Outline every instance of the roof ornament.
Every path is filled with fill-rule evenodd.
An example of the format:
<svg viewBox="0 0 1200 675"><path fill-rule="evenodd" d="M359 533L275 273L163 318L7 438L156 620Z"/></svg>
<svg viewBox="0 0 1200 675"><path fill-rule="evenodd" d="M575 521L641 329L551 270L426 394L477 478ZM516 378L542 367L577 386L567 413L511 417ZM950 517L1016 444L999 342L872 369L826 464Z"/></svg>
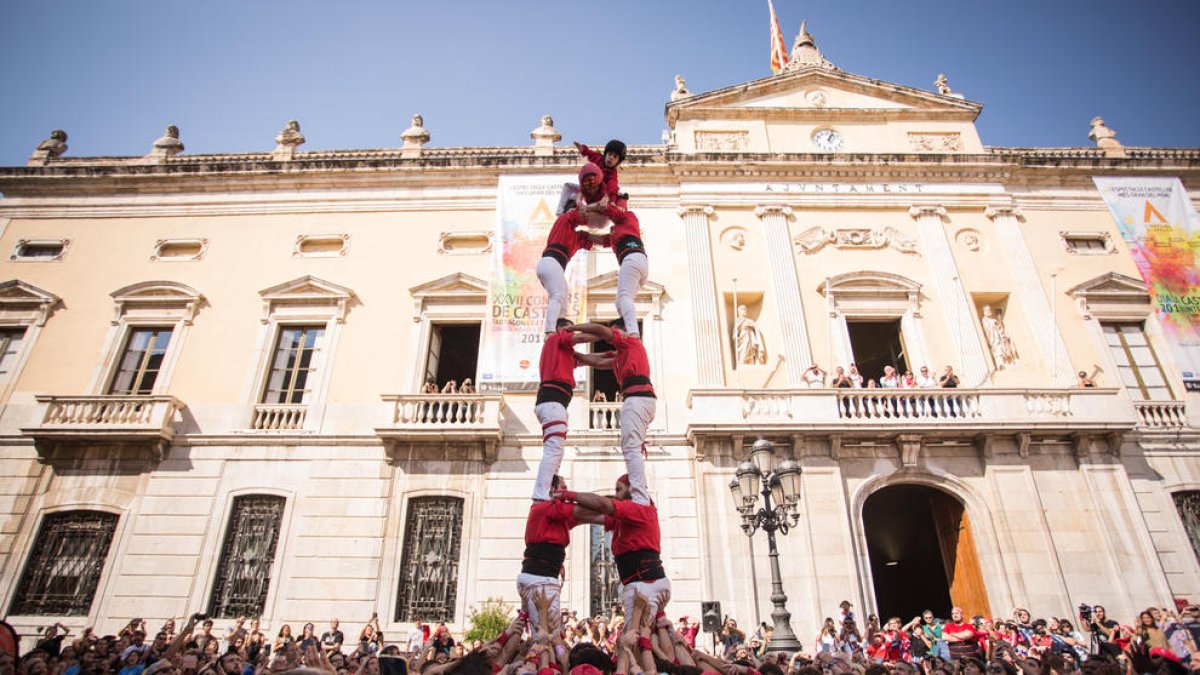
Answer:
<svg viewBox="0 0 1200 675"><path fill-rule="evenodd" d="M424 144L428 143L431 137L427 129L425 129L422 115L418 114L412 115L411 126L402 132L401 137L403 143L402 154L402 158L416 158L421 156L422 148Z"/></svg>
<svg viewBox="0 0 1200 675"><path fill-rule="evenodd" d="M39 144L36 149L31 155L27 163L28 166L45 166L52 159L56 159L68 150L67 142L67 133L60 129L55 129L50 133L50 137Z"/></svg>
<svg viewBox="0 0 1200 675"><path fill-rule="evenodd" d="M554 152L554 144L562 139L562 135L554 126L552 115L546 114L541 117L541 125L530 132L530 136L534 141L534 152L535 156L551 156Z"/></svg>
<svg viewBox="0 0 1200 675"><path fill-rule="evenodd" d="M795 39L790 57L783 70L790 72L806 68L821 68L836 71L840 70L825 58L817 47L813 36L807 32L806 21L802 21L799 33Z"/></svg>
<svg viewBox="0 0 1200 675"><path fill-rule="evenodd" d="M298 147L307 141L301 132L299 123L295 120L289 120L284 128L275 138L276 146L272 154L272 158L277 161L285 161L293 159L296 151Z"/></svg>
<svg viewBox="0 0 1200 675"><path fill-rule="evenodd" d="M1096 143L1097 147L1102 149L1106 157L1127 157L1122 143L1116 138L1117 134L1114 130L1106 126L1102 117L1096 116L1091 121L1091 128L1088 137Z"/></svg>
<svg viewBox="0 0 1200 675"><path fill-rule="evenodd" d="M943 73L939 73L935 81L934 85L937 91L941 95L948 96L960 99L966 99L961 93L954 92L949 85L947 76Z"/></svg>
<svg viewBox="0 0 1200 675"><path fill-rule="evenodd" d="M671 92L670 100L674 101L692 96L692 93L687 88L685 78L680 74L675 74L675 89Z"/></svg>
<svg viewBox="0 0 1200 675"><path fill-rule="evenodd" d="M142 160L147 163L165 163L167 159L176 155L185 150L185 146L180 139L180 132L178 127L174 125L168 125L163 135L154 141L151 151Z"/></svg>

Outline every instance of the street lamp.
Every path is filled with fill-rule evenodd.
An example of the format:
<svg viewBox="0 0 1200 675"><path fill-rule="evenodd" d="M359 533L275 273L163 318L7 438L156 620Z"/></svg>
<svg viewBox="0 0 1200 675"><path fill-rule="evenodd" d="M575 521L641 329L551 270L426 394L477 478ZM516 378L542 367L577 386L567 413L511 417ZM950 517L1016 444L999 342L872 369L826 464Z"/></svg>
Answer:
<svg viewBox="0 0 1200 675"><path fill-rule="evenodd" d="M771 601L775 607L771 614L774 626L771 640L766 650L796 652L802 649L790 625L790 613L786 608L787 597L783 590L775 536L776 530L785 535L799 520L798 508L801 485L801 467L790 458L775 466L774 444L761 438L753 444L748 461L743 461L736 470L736 477L729 486L742 519L742 529L749 538L760 528L767 532L772 581ZM762 508L757 508L760 493L763 500Z"/></svg>

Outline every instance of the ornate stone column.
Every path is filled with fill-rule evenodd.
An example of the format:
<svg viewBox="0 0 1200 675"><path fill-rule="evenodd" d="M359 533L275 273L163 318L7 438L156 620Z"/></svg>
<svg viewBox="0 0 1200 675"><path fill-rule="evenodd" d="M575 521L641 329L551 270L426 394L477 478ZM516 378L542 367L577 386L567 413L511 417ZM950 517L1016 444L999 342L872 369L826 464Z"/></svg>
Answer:
<svg viewBox="0 0 1200 675"><path fill-rule="evenodd" d="M909 215L915 219L925 246L928 264L954 340L957 344L961 361L959 376L962 387L974 387L981 383L988 371L987 359L975 327L970 302L964 290L942 221L947 213L944 207L937 205L919 205L910 207Z"/></svg>
<svg viewBox="0 0 1200 675"><path fill-rule="evenodd" d="M764 239L768 253L782 332L784 364L789 388L802 386L802 375L812 360L795 262L795 256L787 221L792 215L792 208L784 206L758 206L755 214L763 221Z"/></svg>
<svg viewBox="0 0 1200 675"><path fill-rule="evenodd" d="M683 221L686 244L695 342L698 384L702 387L724 387L724 371L721 344L722 330L720 326L709 223L709 217L714 211L711 206L690 205L679 208L678 213Z"/></svg>
<svg viewBox="0 0 1200 675"><path fill-rule="evenodd" d="M1074 382L1071 364L1059 327L1052 321L1039 319L1055 316L1051 306L1052 298L1048 302L1046 291L1041 283L1031 254L1020 230L1019 224L1024 218L1019 208L1012 206L988 206L984 214L994 222L998 238L1008 260L1013 276L1016 290L1030 318L1030 326L1042 355L1049 363L1055 360L1053 355L1057 349L1058 382L1062 385L1068 385Z"/></svg>

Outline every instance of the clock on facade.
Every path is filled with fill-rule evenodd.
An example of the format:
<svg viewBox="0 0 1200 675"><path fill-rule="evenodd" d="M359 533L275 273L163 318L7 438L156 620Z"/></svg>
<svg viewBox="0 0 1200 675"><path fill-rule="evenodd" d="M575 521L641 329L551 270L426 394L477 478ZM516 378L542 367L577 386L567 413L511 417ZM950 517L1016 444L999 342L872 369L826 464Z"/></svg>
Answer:
<svg viewBox="0 0 1200 675"><path fill-rule="evenodd" d="M812 138L815 145L820 149L826 151L839 151L843 146L844 140L840 133L832 129L820 129L813 133Z"/></svg>

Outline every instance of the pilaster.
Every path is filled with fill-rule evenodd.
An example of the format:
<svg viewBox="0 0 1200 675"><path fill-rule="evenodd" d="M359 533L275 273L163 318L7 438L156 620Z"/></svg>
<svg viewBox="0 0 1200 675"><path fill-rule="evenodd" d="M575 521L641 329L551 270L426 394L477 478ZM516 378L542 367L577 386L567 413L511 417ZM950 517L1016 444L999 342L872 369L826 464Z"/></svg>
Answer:
<svg viewBox="0 0 1200 675"><path fill-rule="evenodd" d="M987 360L975 328L970 303L964 290L942 221L947 215L946 209L938 205L915 205L909 208L909 215L915 219L924 242L930 271L943 306L952 335L959 348L961 386L970 387L978 386L988 372Z"/></svg>
<svg viewBox="0 0 1200 675"><path fill-rule="evenodd" d="M695 343L698 386L724 386L724 371L721 347L721 336L723 332L720 327L709 223L709 218L714 211L712 206L683 206L677 211L683 221L686 242Z"/></svg>
<svg viewBox="0 0 1200 675"><path fill-rule="evenodd" d="M1051 305L1055 298L1049 299L1037 273L1032 256L1020 230L1019 223L1024 218L1019 208L1012 206L988 206L984 213L995 225L998 238L1008 260L1017 293L1030 318L1030 326L1041 353L1048 362L1057 362L1057 382L1064 387L1074 382L1071 364L1059 327L1054 321L1037 320L1038 317L1047 318L1055 316Z"/></svg>
<svg viewBox="0 0 1200 675"><path fill-rule="evenodd" d="M762 220L766 247L768 252L776 303L779 313L779 324L782 330L784 363L789 388L803 385L802 375L812 360L794 256L787 220L792 217L792 210L786 206L758 206L755 214Z"/></svg>

